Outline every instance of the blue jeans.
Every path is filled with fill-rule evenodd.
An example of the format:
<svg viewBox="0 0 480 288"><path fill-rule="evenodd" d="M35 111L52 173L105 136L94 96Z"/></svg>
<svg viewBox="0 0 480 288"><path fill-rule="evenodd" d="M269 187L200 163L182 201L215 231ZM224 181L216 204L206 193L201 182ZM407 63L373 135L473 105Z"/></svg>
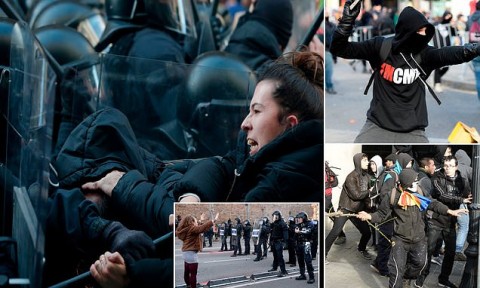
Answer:
<svg viewBox="0 0 480 288"><path fill-rule="evenodd" d="M456 239L456 252L462 252L463 250L464 244L468 233L469 225L469 214L462 214L461 216L457 217L457 221L458 227ZM465 208L466 210L467 206L466 204L461 204L459 208L460 209Z"/></svg>
<svg viewBox="0 0 480 288"><path fill-rule="evenodd" d="M480 101L480 57L476 57L471 61L472 65L473 65L476 82L477 96Z"/></svg>
<svg viewBox="0 0 480 288"><path fill-rule="evenodd" d="M325 51L325 85L326 89L333 89L333 64L334 66L333 58L332 54L328 51Z"/></svg>

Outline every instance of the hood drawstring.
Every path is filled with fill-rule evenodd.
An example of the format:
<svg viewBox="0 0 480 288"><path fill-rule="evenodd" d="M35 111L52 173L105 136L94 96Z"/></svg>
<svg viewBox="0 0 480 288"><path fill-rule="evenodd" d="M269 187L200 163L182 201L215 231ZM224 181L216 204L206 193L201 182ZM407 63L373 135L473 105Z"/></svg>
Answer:
<svg viewBox="0 0 480 288"><path fill-rule="evenodd" d="M429 91L438 104L439 106L441 103L441 102L437 95L435 93L433 89L426 83L422 77L418 77L422 83L426 86ZM417 62L411 54L410 55L411 59L414 61L418 69L426 76L426 74L425 72ZM414 69L412 65L409 63L401 51L400 54L408 66L412 69Z"/></svg>

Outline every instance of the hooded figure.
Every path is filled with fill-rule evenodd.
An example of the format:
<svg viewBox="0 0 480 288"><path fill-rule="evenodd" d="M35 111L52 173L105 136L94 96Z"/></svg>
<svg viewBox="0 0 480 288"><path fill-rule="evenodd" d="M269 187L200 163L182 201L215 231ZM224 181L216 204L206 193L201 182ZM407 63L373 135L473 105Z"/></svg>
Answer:
<svg viewBox="0 0 480 288"><path fill-rule="evenodd" d="M365 209L367 200L369 196L370 191L368 188L368 183L370 179L370 175L367 173L368 167L368 158L366 154L362 153L358 153L353 156L353 160L355 169L347 175L341 192L338 211L341 211L345 214L356 213ZM335 217L333 226L325 240L325 252L327 255L335 240L340 234L347 220L352 222L362 235L357 248L361 256L368 260L371 260L371 256L366 249L367 244L371 236L371 232L367 223L360 221L354 217Z"/></svg>
<svg viewBox="0 0 480 288"><path fill-rule="evenodd" d="M258 70L270 61L274 60L280 56L287 45L292 32L293 18L293 8L290 0L263 0L257 2L254 11L243 16L231 37L225 51L236 55L254 70Z"/></svg>
<svg viewBox="0 0 480 288"><path fill-rule="evenodd" d="M353 31L355 20L361 10L361 5L357 5L350 11L351 1L346 1L343 13L333 37L330 51L336 56L348 59L360 59L369 61L375 72L373 76L373 97L367 115L367 120L355 141L365 143L379 142L386 143L419 143L428 141L424 130L428 125L428 118L426 102L425 81L434 69L449 65L460 64L471 60L479 54L479 47L475 44L465 44L464 46L446 47L438 49L428 45L434 34L434 27L427 20L423 14L411 7L404 8L400 14L398 22L395 28L395 35L391 41L391 48L387 50L388 54L382 59L382 43L389 38L377 37L361 42L349 42L349 37Z"/></svg>

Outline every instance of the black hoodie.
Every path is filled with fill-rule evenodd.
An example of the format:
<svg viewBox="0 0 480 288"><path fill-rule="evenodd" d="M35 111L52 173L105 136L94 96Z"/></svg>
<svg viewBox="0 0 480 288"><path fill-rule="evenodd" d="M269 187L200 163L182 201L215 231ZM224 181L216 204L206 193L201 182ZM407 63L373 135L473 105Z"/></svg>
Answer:
<svg viewBox="0 0 480 288"><path fill-rule="evenodd" d="M434 34L434 28L420 12L411 7L406 7L401 13L396 27L391 52L383 63L380 56L380 50L384 38L379 36L363 42L349 42L346 36L336 31L332 40L331 52L340 57L350 59L364 59L369 61L372 67L380 69L374 75L373 96L367 115L368 119L380 127L395 132L409 132L419 129L423 130L428 124L428 117L425 97L426 93L424 84L418 78L427 79L433 70L444 66L458 64L472 60L476 56L475 53L467 53L463 46L437 48L427 45ZM426 36L422 36L416 33L421 27L426 27ZM420 59L421 70L415 60Z"/></svg>

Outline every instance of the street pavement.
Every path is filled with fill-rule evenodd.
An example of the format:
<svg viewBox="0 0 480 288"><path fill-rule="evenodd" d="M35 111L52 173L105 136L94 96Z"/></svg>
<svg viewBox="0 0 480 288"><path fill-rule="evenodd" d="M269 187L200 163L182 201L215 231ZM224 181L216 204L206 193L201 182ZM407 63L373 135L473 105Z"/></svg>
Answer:
<svg viewBox="0 0 480 288"><path fill-rule="evenodd" d="M380 275L369 267L371 261L365 259L358 254L357 249L357 245L361 235L349 220L344 229L346 236L346 243L341 245L333 245L328 255L328 264L325 265L324 278L325 276L325 287L328 288L332 287L337 288L381 288L388 287L388 278ZM425 282L423 287L426 288L438 287L438 276L440 273L441 266L431 263L430 273ZM449 280L458 286L461 281L464 266L466 262L455 261L453 269ZM371 240L367 248L374 257L376 253L371 247ZM331 228L330 222L326 227L324 239ZM413 280L408 287L414 287Z"/></svg>
<svg viewBox="0 0 480 288"><path fill-rule="evenodd" d="M352 143L366 120L366 115L372 95L373 87L369 89L368 95L363 94L371 73L364 73L362 63L357 60L354 65L350 65L352 60L338 58L337 64L334 64L333 81L337 94L325 94L325 137L327 143ZM475 78L470 63L449 66L449 70L442 78L444 91L437 94L443 104L438 105L428 91L426 97L429 116L429 125L426 129L426 133L431 143L448 143L447 138L459 120L467 125L480 130L480 119L479 115L480 103L475 88ZM433 88L433 72L427 81Z"/></svg>
<svg viewBox="0 0 480 288"><path fill-rule="evenodd" d="M257 255L251 255L232 257L233 251L219 251L221 246L219 241L214 241L212 247L206 247L198 255L199 262L197 280L200 285L196 287L226 287L230 288L245 287L277 288L284 287L295 288L306 287L319 288L318 259L312 260L315 272L315 284L308 284L303 280L295 280L294 278L300 275L298 266L292 267L288 264L285 265L288 273L287 277L275 277L279 272L266 272L271 268L273 260L273 255L269 251L266 259L256 262L253 261ZM175 287L180 288L185 288L185 283L183 279L184 267L181 248L182 242L176 238L175 241ZM288 251L284 249L284 259L288 262ZM251 249L253 249L253 243L251 243ZM242 249L244 248L242 239Z"/></svg>

